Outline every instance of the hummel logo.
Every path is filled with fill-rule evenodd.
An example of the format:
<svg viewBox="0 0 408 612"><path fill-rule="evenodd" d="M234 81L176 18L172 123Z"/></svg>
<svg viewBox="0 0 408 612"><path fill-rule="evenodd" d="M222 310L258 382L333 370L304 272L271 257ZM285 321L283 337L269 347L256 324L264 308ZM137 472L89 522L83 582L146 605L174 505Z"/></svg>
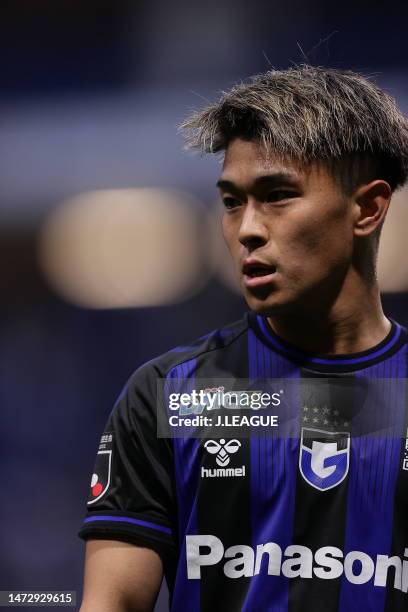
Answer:
<svg viewBox="0 0 408 612"><path fill-rule="evenodd" d="M230 461L229 455L237 452L241 446L241 442L237 439L233 439L227 442L223 439L220 439L219 442L213 440L209 440L203 445L210 454L216 454L216 462L219 466L224 467L228 465Z"/></svg>

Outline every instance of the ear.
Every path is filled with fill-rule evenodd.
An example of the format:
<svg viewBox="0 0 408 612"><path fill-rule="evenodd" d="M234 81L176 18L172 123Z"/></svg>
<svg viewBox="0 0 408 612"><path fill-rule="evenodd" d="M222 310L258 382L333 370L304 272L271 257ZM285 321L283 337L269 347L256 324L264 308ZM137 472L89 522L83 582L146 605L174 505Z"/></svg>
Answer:
<svg viewBox="0 0 408 612"><path fill-rule="evenodd" d="M358 188L353 196L355 213L354 234L362 237L371 235L384 221L391 200L392 192L390 185L385 180L375 180Z"/></svg>

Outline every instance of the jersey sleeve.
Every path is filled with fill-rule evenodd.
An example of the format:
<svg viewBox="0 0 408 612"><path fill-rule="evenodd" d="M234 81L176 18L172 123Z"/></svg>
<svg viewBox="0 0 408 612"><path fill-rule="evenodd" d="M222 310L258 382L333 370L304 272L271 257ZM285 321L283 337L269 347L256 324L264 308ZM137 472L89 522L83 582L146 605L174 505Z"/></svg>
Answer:
<svg viewBox="0 0 408 612"><path fill-rule="evenodd" d="M91 480L91 488L87 506L87 514L78 536L84 539L118 539L153 549L167 562L175 553L175 516L173 492L172 451L168 440L157 437L156 388L156 373L152 366L146 365L135 372L128 382L117 401L109 418L101 439Z"/></svg>

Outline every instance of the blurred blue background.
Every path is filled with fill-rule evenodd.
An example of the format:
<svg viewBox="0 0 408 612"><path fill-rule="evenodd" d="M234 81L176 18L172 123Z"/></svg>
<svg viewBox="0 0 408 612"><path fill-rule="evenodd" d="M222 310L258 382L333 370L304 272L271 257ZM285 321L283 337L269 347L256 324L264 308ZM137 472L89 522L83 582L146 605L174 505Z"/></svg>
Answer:
<svg viewBox="0 0 408 612"><path fill-rule="evenodd" d="M1 318L0 351L2 524L1 589L73 589L81 593L84 545L76 535L82 521L98 440L114 401L131 372L148 359L237 318L246 310L242 299L235 290L227 260L216 230L216 188L220 160L185 153L177 125L192 109L200 107L236 81L272 67L285 68L298 61L356 70L373 75L408 112L406 33L408 4L330 3L321 1L267 2L236 0L170 3L158 0L148 2L56 0L15 0L0 5L0 258ZM407 325L408 256L405 244L407 191L397 194L381 251L380 275L386 313ZM163 593L157 608L167 609ZM184 210L187 226L177 222Z"/></svg>

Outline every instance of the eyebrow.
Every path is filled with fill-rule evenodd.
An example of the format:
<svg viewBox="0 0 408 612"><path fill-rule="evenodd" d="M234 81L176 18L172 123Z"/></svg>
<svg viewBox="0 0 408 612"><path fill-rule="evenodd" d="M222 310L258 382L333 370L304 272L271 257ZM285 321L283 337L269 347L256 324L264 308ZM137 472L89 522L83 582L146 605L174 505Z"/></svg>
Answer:
<svg viewBox="0 0 408 612"><path fill-rule="evenodd" d="M253 187L261 186L265 184L272 186L276 186L284 184L298 184L298 180L297 176L293 173L289 172L277 172L272 174L262 175L256 178L253 182ZM230 189L235 190L239 190L239 188L233 181L226 179L221 179L217 181L216 185L219 189L223 189L225 190Z"/></svg>

